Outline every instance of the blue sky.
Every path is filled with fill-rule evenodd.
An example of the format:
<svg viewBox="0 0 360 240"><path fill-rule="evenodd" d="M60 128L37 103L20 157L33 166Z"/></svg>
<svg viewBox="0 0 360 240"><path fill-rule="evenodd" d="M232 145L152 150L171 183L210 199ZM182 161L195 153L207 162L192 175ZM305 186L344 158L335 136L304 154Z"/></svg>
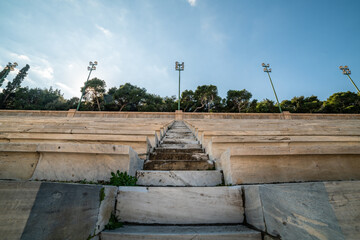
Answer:
<svg viewBox="0 0 360 240"><path fill-rule="evenodd" d="M324 100L333 93L343 91L355 91L347 77L342 75L338 67L346 64L350 67L354 81L360 86L360 1L356 0L271 0L91 0L0 0L0 70L8 62L19 62L19 69L28 63L31 67L28 76L23 85L42 88L52 86L61 90L66 98L81 95L80 89L87 77L88 62L97 60L99 64L92 76L105 80L108 87L118 86L127 82L146 88L148 92L164 96L177 95L178 74L174 69L174 61L185 61L185 69L182 73L181 90L190 89L195 90L198 85L211 84L218 86L219 94L224 98L229 89L237 90L246 89L252 93L254 98L261 100L265 98L275 100L267 75L262 71L261 62L270 63L273 72L271 74L280 101L303 95L307 96L315 95ZM8 79L12 79L17 72L12 72Z"/></svg>

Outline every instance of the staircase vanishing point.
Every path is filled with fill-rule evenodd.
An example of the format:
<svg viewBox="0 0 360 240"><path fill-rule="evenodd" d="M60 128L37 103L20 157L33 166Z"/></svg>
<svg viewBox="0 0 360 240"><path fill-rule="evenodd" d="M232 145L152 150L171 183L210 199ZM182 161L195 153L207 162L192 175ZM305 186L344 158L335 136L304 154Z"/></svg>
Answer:
<svg viewBox="0 0 360 240"><path fill-rule="evenodd" d="M137 172L138 184L144 187L120 187L117 203L116 214L119 220L126 223L123 227L115 230L102 232L101 236L102 240L169 239L204 239L219 240L223 239L256 240L262 240L260 232L250 229L243 225L244 213L241 188L237 186L232 187L224 186L217 186L222 184L222 172L215 170L214 162L210 160L204 149L188 127L181 121L175 121L169 129L157 147L150 153L149 158L144 165L144 170Z"/></svg>

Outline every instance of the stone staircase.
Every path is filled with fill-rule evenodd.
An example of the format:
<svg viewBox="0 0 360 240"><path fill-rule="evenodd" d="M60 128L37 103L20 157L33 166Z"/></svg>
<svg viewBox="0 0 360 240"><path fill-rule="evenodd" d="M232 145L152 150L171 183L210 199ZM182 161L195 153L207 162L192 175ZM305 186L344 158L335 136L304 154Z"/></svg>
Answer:
<svg viewBox="0 0 360 240"><path fill-rule="evenodd" d="M214 161L210 160L204 149L188 127L181 121L175 121L155 148L149 155L149 159L144 164L144 170L137 172L138 187L119 187L116 209L116 215L118 220L125 223L125 227L110 231L101 232L101 240L169 239L219 239L261 240L261 233L243 226L244 218L243 195L241 186L220 186L223 182L222 172L214 170Z"/></svg>

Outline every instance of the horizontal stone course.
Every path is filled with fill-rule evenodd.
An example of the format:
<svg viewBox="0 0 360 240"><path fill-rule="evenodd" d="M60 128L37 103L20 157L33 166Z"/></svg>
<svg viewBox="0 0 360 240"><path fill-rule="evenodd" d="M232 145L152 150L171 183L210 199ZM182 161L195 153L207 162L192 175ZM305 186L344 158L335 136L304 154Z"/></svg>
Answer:
<svg viewBox="0 0 360 240"><path fill-rule="evenodd" d="M117 200L116 215L120 221L133 223L150 224L202 224L243 223L243 211L241 187L119 187L119 191Z"/></svg>
<svg viewBox="0 0 360 240"><path fill-rule="evenodd" d="M92 181L109 181L111 172L116 172L117 170L124 171L133 176L135 175L136 171L142 169L143 164L143 160L139 159L136 153L128 146L100 144L75 144L65 143L43 144L28 144L0 143L0 179L28 180L29 179L38 180L61 181L79 181L83 180Z"/></svg>
<svg viewBox="0 0 360 240"><path fill-rule="evenodd" d="M232 225L228 226L224 225L218 226L150 226L142 225L138 226L126 225L122 228L120 228L113 231L104 231L101 235L102 240L132 240L147 239L178 240L182 239L193 240L193 239L200 240L231 240L235 239L240 240L261 240L261 233L250 229L241 225Z"/></svg>
<svg viewBox="0 0 360 240"><path fill-rule="evenodd" d="M210 186L216 186L222 184L222 173L219 171L149 171L141 170L137 172L137 185L144 186L189 186L193 187Z"/></svg>

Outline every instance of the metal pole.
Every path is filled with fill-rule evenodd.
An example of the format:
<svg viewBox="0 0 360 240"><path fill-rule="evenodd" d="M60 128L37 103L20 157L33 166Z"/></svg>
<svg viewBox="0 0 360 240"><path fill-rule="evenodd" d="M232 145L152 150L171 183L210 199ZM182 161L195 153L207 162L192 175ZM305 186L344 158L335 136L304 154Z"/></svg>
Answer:
<svg viewBox="0 0 360 240"><path fill-rule="evenodd" d="M280 113L282 113L282 110L280 105L278 99L276 92L271 79L269 72L267 72L269 78L274 92L278 105Z"/></svg>
<svg viewBox="0 0 360 240"><path fill-rule="evenodd" d="M87 80L86 79L85 85L83 89L82 94L77 107L77 111L79 111L80 106L81 102L82 99L84 94L85 94L86 83L87 83L90 77L91 73L93 69L92 66L91 66L89 74Z"/></svg>
<svg viewBox="0 0 360 240"><path fill-rule="evenodd" d="M349 74L347 74L347 75L357 90L360 95L360 91L356 84L355 84Z"/></svg>
<svg viewBox="0 0 360 240"><path fill-rule="evenodd" d="M179 66L179 82L178 97L178 110L180 110L180 75L181 69Z"/></svg>

